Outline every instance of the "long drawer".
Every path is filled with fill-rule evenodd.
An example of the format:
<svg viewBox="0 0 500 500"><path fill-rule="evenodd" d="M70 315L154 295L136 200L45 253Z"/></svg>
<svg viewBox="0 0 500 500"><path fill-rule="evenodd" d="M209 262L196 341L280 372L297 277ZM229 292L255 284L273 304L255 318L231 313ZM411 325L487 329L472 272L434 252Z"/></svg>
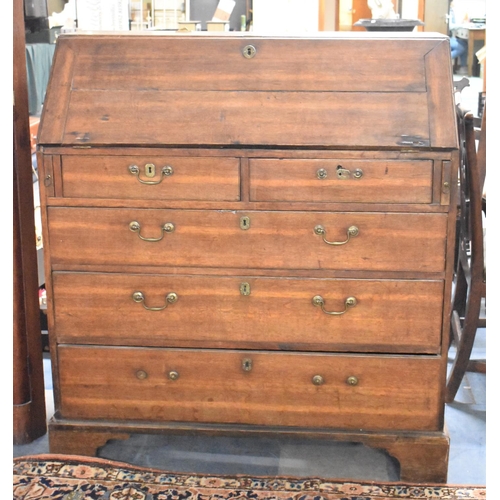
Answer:
<svg viewBox="0 0 500 500"><path fill-rule="evenodd" d="M269 269L318 269L444 272L447 218L446 214L378 213L342 212L281 212L193 210L116 209L50 207L47 212L52 264L115 265L186 266Z"/></svg>
<svg viewBox="0 0 500 500"><path fill-rule="evenodd" d="M57 341L62 343L194 347L254 348L263 349L419 353L438 353L440 348L443 281L319 279L205 276L139 275L55 272L53 276Z"/></svg>
<svg viewBox="0 0 500 500"><path fill-rule="evenodd" d="M103 198L157 200L185 200L238 201L240 197L240 166L238 158L205 157L137 156L62 156L62 192L64 197Z"/></svg>
<svg viewBox="0 0 500 500"><path fill-rule="evenodd" d="M153 348L87 347L65 345L58 348L61 400L61 414L62 418L164 421L209 422L357 429L424 430L438 430L441 361L436 357L271 353L263 351L182 350Z"/></svg>
<svg viewBox="0 0 500 500"><path fill-rule="evenodd" d="M432 199L433 162L429 160L375 160L331 159L251 159L250 164L250 200L256 201L350 202L371 203L430 203Z"/></svg>

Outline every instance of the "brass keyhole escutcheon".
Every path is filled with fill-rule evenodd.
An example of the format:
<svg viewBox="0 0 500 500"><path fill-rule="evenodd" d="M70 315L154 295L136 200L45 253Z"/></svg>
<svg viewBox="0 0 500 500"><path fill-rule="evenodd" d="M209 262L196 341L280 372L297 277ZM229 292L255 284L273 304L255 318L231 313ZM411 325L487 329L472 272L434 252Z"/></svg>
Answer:
<svg viewBox="0 0 500 500"><path fill-rule="evenodd" d="M243 54L245 58L250 59L254 57L256 53L256 48L252 45L246 45L243 50Z"/></svg>
<svg viewBox="0 0 500 500"><path fill-rule="evenodd" d="M251 291L250 283L244 282L240 284L240 291L241 295L246 296L250 295Z"/></svg>
<svg viewBox="0 0 500 500"><path fill-rule="evenodd" d="M355 179L361 179L363 175L363 170L359 168L355 169L352 172L348 169L342 167L342 165L338 165L336 170L337 176L340 179L348 179L351 177Z"/></svg>
<svg viewBox="0 0 500 500"><path fill-rule="evenodd" d="M251 358L244 358L242 361L242 370L246 372L248 372L252 370L253 363Z"/></svg>
<svg viewBox="0 0 500 500"><path fill-rule="evenodd" d="M325 381L323 377L320 375L315 375L314 377L313 375L312 382L313 384L318 386L323 385Z"/></svg>
<svg viewBox="0 0 500 500"><path fill-rule="evenodd" d="M240 227L242 230L246 230L250 229L250 219L248 216L244 216L240 218Z"/></svg>
<svg viewBox="0 0 500 500"><path fill-rule="evenodd" d="M354 376L349 376L346 381L347 384L353 386L357 385L358 383L358 378Z"/></svg>
<svg viewBox="0 0 500 500"><path fill-rule="evenodd" d="M145 165L145 173L146 177L154 177L156 173L156 167L154 164L150 163L149 163Z"/></svg>
<svg viewBox="0 0 500 500"><path fill-rule="evenodd" d="M143 380L147 378L148 376L147 372L143 370L139 370L136 372L136 376L139 380Z"/></svg>
<svg viewBox="0 0 500 500"><path fill-rule="evenodd" d="M168 378L173 381L176 381L179 377L180 376L178 372L174 370L168 373Z"/></svg>

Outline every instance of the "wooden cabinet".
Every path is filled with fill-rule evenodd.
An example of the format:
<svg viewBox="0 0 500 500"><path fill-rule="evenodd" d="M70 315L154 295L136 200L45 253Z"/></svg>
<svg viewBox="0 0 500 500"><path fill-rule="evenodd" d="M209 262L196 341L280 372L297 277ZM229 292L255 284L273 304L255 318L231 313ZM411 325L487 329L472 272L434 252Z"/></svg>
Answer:
<svg viewBox="0 0 500 500"><path fill-rule="evenodd" d="M386 450L400 461L403 480L446 481L449 442L444 425L444 391L454 241L457 143L449 44L445 36L401 33L352 36L284 37L176 33L157 35L60 35L39 135L48 309L56 411L49 428L51 452L92 453L108 439L136 432L270 433L357 441Z"/></svg>

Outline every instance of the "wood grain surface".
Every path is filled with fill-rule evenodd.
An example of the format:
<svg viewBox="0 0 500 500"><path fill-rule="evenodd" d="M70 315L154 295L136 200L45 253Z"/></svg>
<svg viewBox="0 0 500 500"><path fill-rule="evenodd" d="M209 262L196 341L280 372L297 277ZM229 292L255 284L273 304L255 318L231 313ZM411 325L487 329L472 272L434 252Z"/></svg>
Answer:
<svg viewBox="0 0 500 500"><path fill-rule="evenodd" d="M57 339L60 343L161 346L248 348L294 350L439 353L441 344L441 328L443 281L395 280L359 280L205 276L165 276L55 272L53 279ZM325 310L344 311L346 297L354 296L358 303L342 315L329 315L313 304L311 299L318 294L325 298ZM160 311L152 311L133 301L132 296L138 290L144 294L146 307L164 307L168 293L175 292L179 300ZM248 283L250 295L240 293L241 283Z"/></svg>
<svg viewBox="0 0 500 500"><path fill-rule="evenodd" d="M83 156L63 156L62 161L62 180L63 196L107 199L111 198L153 200L195 200L236 201L240 200L240 162L238 158L197 158L164 156L108 156L96 157L81 155ZM153 164L155 168L155 176L146 177L145 170L147 164ZM167 176L161 175L162 167L171 167L173 173ZM139 170L138 176L131 174L129 166L136 166ZM140 181L159 183L146 185Z"/></svg>
<svg viewBox="0 0 500 500"><path fill-rule="evenodd" d="M66 208L51 207L48 211L52 264L117 264L125 266L139 264L165 266L242 267L265 269L336 269L438 272L444 271L447 217L443 214L386 214L380 213L278 212L121 209ZM325 228L327 241L346 242L348 228L354 225L359 228L359 235L340 246L329 245L313 229L319 224ZM128 225L134 221L140 222L141 236L155 239L164 236L160 242L141 241L139 234L130 230ZM173 223L176 229L171 233L163 233L162 228L165 223ZM250 229L240 229L241 217L249 217Z"/></svg>
<svg viewBox="0 0 500 500"><path fill-rule="evenodd" d="M439 407L438 389L440 382L437 376L441 360L435 357L414 357L273 353L261 351L197 350L67 346L59 347L60 377L62 402L60 415L64 418L236 423L272 425L320 427L380 430L437 430ZM241 365L245 359L252 359L252 370L244 371ZM317 375L323 377L324 385L313 385L312 378ZM346 381L351 375L358 379L357 385L349 385ZM178 372L177 380L169 379L169 372ZM138 378L138 372L146 372L146 378Z"/></svg>
<svg viewBox="0 0 500 500"><path fill-rule="evenodd" d="M374 203L430 203L432 199L432 187L433 161L408 161L325 159L299 159L295 160L251 159L250 164L250 200L255 201L270 201ZM360 177L356 178L356 172ZM348 171L347 175L342 173Z"/></svg>

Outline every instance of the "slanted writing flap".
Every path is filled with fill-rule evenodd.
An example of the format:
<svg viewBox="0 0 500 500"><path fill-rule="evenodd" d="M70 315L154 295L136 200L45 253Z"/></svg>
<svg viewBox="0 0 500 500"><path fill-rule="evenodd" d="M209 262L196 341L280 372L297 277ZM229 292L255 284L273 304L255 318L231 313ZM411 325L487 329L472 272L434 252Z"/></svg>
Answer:
<svg viewBox="0 0 500 500"><path fill-rule="evenodd" d="M342 35L312 38L290 37L277 38L234 35L190 34L137 35L128 33L117 35L73 34L59 37L39 135L39 144L69 145L264 146L304 147L455 148L456 143L449 43L445 36L384 36L370 34Z"/></svg>

